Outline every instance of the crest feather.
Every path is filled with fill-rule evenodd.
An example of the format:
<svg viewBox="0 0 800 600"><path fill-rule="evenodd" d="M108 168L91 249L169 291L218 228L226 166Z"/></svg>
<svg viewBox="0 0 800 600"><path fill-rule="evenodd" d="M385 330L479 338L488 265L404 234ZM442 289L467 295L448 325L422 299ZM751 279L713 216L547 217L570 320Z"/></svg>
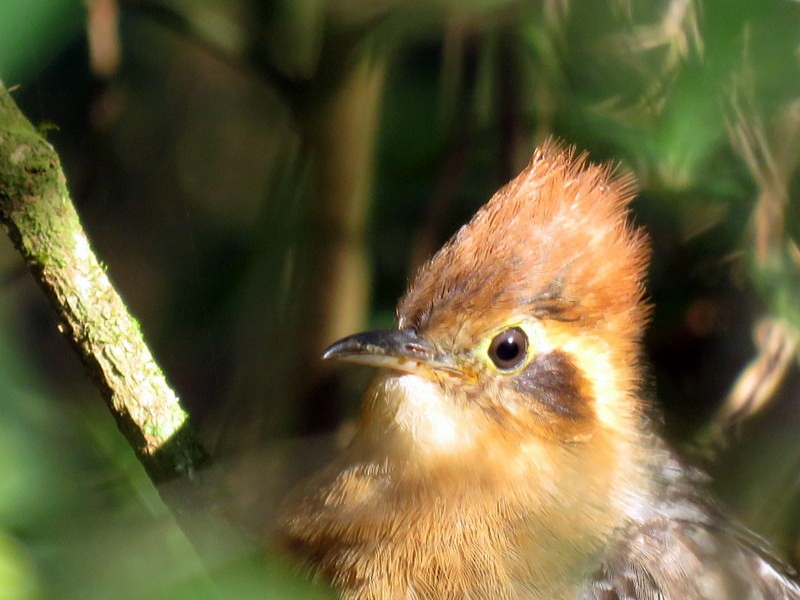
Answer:
<svg viewBox="0 0 800 600"><path fill-rule="evenodd" d="M650 255L646 234L631 224L628 205L635 195L635 181L632 175L618 176L612 166L589 163L586 155L551 140L536 149L528 166L513 180L497 192L416 274L398 308L399 326L419 329L461 327L477 314L496 323L504 314L523 313L542 318L552 318L592 327L613 328L615 333L632 341L639 339L650 308L643 302L645 277Z"/></svg>

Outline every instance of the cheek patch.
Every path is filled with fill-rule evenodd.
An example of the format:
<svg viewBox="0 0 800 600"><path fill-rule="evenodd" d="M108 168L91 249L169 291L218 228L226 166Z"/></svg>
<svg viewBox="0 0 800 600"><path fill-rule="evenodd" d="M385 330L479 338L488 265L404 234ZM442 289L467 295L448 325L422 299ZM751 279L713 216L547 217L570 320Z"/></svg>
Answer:
<svg viewBox="0 0 800 600"><path fill-rule="evenodd" d="M529 396L532 402L536 402L549 414L576 422L585 422L594 419L593 402L591 387L572 361L569 355L558 349L538 356L522 371L512 378L516 390Z"/></svg>

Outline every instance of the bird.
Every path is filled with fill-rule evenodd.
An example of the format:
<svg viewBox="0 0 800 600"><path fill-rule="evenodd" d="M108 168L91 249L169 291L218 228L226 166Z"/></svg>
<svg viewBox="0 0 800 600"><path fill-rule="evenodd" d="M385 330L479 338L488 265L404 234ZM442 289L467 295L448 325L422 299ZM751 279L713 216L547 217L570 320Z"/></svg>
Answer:
<svg viewBox="0 0 800 600"><path fill-rule="evenodd" d="M647 232L634 224L629 206L636 193L635 178L612 165L591 163L586 154L551 138L536 149L527 167L492 197L414 276L398 305L395 328L352 335L332 344L322 357L378 368L367 391L351 442L329 464L291 492L282 507L275 533L279 546L316 577L331 584L343 600L556 599L606 600L707 599L799 599L800 586L764 540L735 520L711 498L705 473L686 464L665 442L658 409L648 391L648 371L643 350L643 333L653 310L644 285L651 254Z"/></svg>

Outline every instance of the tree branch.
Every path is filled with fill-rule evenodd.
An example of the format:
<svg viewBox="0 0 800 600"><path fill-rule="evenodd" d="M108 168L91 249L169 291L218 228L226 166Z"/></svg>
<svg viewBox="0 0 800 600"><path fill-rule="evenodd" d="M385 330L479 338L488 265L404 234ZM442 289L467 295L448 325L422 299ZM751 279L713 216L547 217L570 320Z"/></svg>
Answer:
<svg viewBox="0 0 800 600"><path fill-rule="evenodd" d="M208 455L188 424L188 416L149 351L137 322L130 314L92 251L70 198L58 156L52 147L18 109L0 81L0 220L38 283L50 299L60 319L59 329L78 352L88 371L97 384L118 425L155 484L190 475L208 460ZM191 505L203 496L181 494L164 501L179 513L199 508Z"/></svg>

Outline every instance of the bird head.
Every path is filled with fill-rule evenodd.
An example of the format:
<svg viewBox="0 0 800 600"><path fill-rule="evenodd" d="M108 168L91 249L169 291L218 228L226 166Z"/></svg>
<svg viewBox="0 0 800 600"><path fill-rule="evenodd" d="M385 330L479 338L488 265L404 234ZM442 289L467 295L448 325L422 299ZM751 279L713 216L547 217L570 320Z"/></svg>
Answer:
<svg viewBox="0 0 800 600"><path fill-rule="evenodd" d="M643 282L650 254L644 233L630 224L627 206L634 194L632 178L614 176L613 169L588 163L585 156L550 142L538 149L523 172L498 192L416 274L397 308L397 329L352 335L330 346L323 357L385 368L369 396L361 426L385 444L399 443L401 454L439 461L469 460L471 451L484 456L506 445L514 452L520 447L578 446L599 438L632 441L641 434L641 407L637 395L640 379L640 341L649 310L643 299Z"/></svg>

